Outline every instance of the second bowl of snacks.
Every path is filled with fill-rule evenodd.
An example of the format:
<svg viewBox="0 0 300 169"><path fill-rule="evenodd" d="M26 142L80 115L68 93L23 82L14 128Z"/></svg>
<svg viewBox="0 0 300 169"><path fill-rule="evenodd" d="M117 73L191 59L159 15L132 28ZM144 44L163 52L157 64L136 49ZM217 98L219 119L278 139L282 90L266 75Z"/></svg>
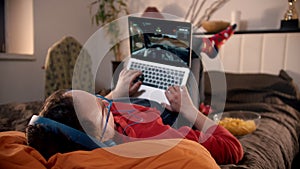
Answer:
<svg viewBox="0 0 300 169"><path fill-rule="evenodd" d="M218 123L225 128L235 136L244 136L253 132L256 130L259 124L261 117L258 113L253 112L249 111L227 111L229 112L220 113L212 115L212 117L211 117L214 121Z"/></svg>

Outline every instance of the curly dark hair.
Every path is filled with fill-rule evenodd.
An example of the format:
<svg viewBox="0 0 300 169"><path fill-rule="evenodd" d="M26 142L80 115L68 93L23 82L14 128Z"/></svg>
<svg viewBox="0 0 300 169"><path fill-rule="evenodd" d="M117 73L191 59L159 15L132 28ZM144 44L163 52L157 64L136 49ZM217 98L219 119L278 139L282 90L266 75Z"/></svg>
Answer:
<svg viewBox="0 0 300 169"><path fill-rule="evenodd" d="M60 132L51 132L45 125L37 124L29 125L26 129L26 134L28 145L36 149L47 159L56 153L64 153L73 151L78 150L86 150L86 148L82 146L71 141L69 137L64 134ZM67 90L58 90L51 95L46 99L41 111L40 110L39 116L45 117L61 123L78 130L84 132L83 128L81 126L76 114L73 104L73 99L71 95L65 94Z"/></svg>

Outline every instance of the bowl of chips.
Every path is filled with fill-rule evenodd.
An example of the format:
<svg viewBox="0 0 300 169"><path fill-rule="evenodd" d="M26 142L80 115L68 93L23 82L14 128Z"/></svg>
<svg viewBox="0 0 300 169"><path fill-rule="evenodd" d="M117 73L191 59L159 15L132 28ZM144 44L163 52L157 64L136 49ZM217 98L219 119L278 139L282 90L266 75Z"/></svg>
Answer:
<svg viewBox="0 0 300 169"><path fill-rule="evenodd" d="M257 113L249 111L229 111L227 112L215 114L211 118L220 125L227 129L227 130L235 136L244 136L248 134L253 133L258 127L260 122L261 116Z"/></svg>

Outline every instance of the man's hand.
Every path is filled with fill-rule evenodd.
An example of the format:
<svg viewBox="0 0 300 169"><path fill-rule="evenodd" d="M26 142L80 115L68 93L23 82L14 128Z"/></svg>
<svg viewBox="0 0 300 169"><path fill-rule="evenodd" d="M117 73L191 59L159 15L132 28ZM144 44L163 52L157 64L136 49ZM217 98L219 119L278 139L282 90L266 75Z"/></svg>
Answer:
<svg viewBox="0 0 300 169"><path fill-rule="evenodd" d="M142 72L137 70L130 70L124 69L120 72L118 81L115 89L109 94L105 97L112 99L114 98L127 97L131 96L137 92L140 87L142 83L141 81L137 81L135 84L134 81L135 79L142 74Z"/></svg>
<svg viewBox="0 0 300 169"><path fill-rule="evenodd" d="M195 107L189 94L186 87L172 86L170 87L169 87L165 94L170 103L170 105L164 104L165 108L166 108L171 111L176 112L182 113L185 118L194 124L194 127L199 130L205 131L212 126L215 125L215 122L208 118Z"/></svg>
<svg viewBox="0 0 300 169"><path fill-rule="evenodd" d="M175 112L183 113L188 112L193 108L195 107L191 98L185 86L171 86L166 90L165 94L167 98L169 101L170 105L164 104L165 107L169 110Z"/></svg>

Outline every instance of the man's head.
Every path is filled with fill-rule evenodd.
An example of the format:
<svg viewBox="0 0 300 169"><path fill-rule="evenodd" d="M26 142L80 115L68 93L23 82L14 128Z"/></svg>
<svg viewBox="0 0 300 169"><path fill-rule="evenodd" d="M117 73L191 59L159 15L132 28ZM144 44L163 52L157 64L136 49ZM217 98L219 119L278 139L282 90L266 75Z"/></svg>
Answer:
<svg viewBox="0 0 300 169"><path fill-rule="evenodd" d="M87 92L78 90L60 90L55 92L47 98L41 111L39 114L39 116L50 119L68 126L94 137L100 141L105 141L113 137L114 133L113 124L113 117L109 117L109 122L107 130L102 139L102 132L106 121L107 115L107 108L104 101ZM26 135L28 140L28 144L38 150L45 158L49 158L54 154L58 152L63 153L78 150L87 150L86 147L73 142L67 134L60 131L56 132L51 131L47 125L39 124L36 124L27 126Z"/></svg>
<svg viewBox="0 0 300 169"><path fill-rule="evenodd" d="M103 98L96 97L96 96L87 92L80 90L72 90L65 93L68 95L72 97L73 99L74 108L80 123L86 133L102 141L106 141L112 138L114 134L114 122L112 114L110 112L107 122L108 111L108 107L109 103ZM108 123L108 129L107 127L103 136L102 134L103 130L106 122Z"/></svg>

